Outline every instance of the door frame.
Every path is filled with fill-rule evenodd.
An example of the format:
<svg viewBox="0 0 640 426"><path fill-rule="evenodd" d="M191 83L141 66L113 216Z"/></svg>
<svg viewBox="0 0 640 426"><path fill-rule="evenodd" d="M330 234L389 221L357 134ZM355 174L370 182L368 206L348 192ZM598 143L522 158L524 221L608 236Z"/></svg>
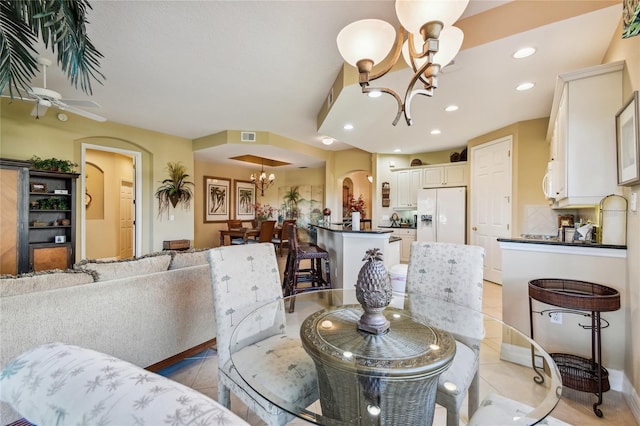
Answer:
<svg viewBox="0 0 640 426"><path fill-rule="evenodd" d="M134 172L134 256L139 257L142 253L142 208L141 203L137 201L142 199L142 153L140 152L121 149L86 143L81 143L81 165L80 194L86 193L86 150L92 150L115 153L132 157ZM80 207L80 236L81 248L80 253L81 259L86 259L86 210ZM84 207L84 202L80 204Z"/></svg>

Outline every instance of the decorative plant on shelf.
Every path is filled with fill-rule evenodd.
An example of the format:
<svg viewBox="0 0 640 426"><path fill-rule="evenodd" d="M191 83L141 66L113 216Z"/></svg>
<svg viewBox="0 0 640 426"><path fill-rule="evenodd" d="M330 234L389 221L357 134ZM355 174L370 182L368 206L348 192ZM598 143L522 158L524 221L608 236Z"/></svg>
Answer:
<svg viewBox="0 0 640 426"><path fill-rule="evenodd" d="M30 158L31 168L39 170L55 171L59 171L67 173L73 172L73 169L78 166L78 164L68 160L64 160L58 159L54 157L53 158L43 159L35 155Z"/></svg>
<svg viewBox="0 0 640 426"><path fill-rule="evenodd" d="M193 196L192 188L193 182L186 180L189 176L186 172L186 167L179 162L167 162L167 169L169 177L162 181L162 185L157 190L155 195L159 203L159 207L158 216L160 217L165 211L169 214L169 206L171 204L175 208L179 203L183 203L183 208L188 210L190 206L190 202Z"/></svg>

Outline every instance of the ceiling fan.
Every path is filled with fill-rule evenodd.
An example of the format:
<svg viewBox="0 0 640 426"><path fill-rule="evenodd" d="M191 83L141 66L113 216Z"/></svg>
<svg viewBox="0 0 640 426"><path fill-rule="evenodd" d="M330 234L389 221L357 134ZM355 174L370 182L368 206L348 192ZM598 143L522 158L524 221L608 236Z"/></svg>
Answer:
<svg viewBox="0 0 640 426"><path fill-rule="evenodd" d="M99 104L90 100L79 100L63 99L60 93L47 88L47 67L51 65L53 61L42 57L37 60L43 67L43 87L32 87L27 90L28 97L18 97L18 99L31 102L35 102L31 115L37 119L45 114L48 108L53 106L63 111L67 111L99 122L105 122L106 118L79 108L77 107L96 107L100 108ZM8 97L6 94L1 96Z"/></svg>

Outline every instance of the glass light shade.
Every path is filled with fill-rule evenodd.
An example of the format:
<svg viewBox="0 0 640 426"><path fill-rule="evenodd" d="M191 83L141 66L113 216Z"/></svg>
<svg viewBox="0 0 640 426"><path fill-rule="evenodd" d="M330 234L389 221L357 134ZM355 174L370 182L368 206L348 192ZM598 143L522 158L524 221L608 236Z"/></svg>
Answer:
<svg viewBox="0 0 640 426"><path fill-rule="evenodd" d="M370 59L375 64L381 62L392 49L396 36L396 32L392 25L384 21L376 19L366 19L351 23L342 29L337 37L337 45L340 52L345 61L351 65L356 66L357 62L362 59Z"/></svg>
<svg viewBox="0 0 640 426"><path fill-rule="evenodd" d="M442 29L439 39L439 50L434 56L434 63L439 64L443 68L452 61L460 49L464 38L464 34L462 30L454 26L450 26ZM411 62L408 44L408 39L403 43L402 54L406 62L411 68ZM416 51L422 52L423 46L422 36L414 34L414 46ZM416 66L421 67L425 62L427 57L416 60Z"/></svg>
<svg viewBox="0 0 640 426"><path fill-rule="evenodd" d="M275 180L275 176L272 172L269 176L269 181L271 182Z"/></svg>
<svg viewBox="0 0 640 426"><path fill-rule="evenodd" d="M402 26L408 31L415 34L419 34L422 26L426 23L432 21L442 21L444 27L450 26L457 21L467 7L469 0L396 0L395 7L398 18Z"/></svg>

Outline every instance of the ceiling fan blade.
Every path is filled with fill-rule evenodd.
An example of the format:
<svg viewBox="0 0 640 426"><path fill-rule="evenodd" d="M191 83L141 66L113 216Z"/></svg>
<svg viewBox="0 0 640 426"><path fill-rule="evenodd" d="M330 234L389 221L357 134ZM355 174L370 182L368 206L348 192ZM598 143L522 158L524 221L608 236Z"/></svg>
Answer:
<svg viewBox="0 0 640 426"><path fill-rule="evenodd" d="M38 99L32 98L27 98L19 96L15 96L11 97L10 95L6 94L2 94L0 97L7 98L9 98L11 101L16 100L31 102L36 102L37 100Z"/></svg>
<svg viewBox="0 0 640 426"><path fill-rule="evenodd" d="M100 122L104 122L108 120L101 116L81 109L59 102L55 104L59 109L73 113L80 116L94 120Z"/></svg>
<svg viewBox="0 0 640 426"><path fill-rule="evenodd" d="M90 100L85 100L77 99L79 100L69 99L61 99L61 103L62 102L68 105L79 107L90 107L101 108L101 105L94 101Z"/></svg>

